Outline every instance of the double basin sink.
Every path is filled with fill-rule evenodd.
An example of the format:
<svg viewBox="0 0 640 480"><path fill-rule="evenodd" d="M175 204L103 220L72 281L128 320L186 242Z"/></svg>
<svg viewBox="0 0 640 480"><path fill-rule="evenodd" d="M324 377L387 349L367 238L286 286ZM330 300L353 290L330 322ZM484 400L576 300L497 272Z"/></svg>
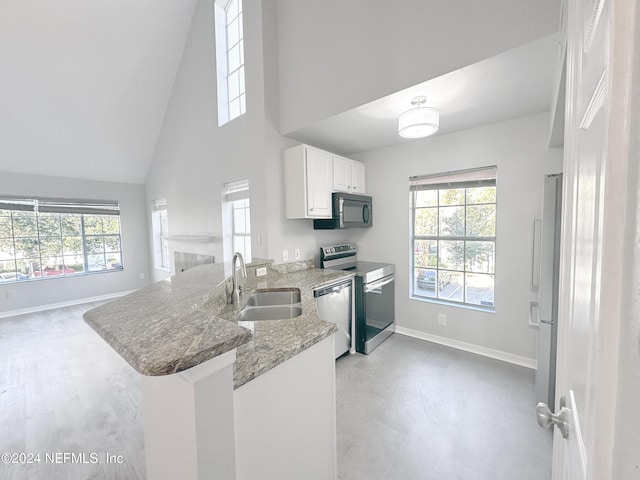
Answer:
<svg viewBox="0 0 640 480"><path fill-rule="evenodd" d="M258 290L249 297L244 308L240 311L236 317L236 321L251 321L291 319L300 316L302 313L300 288L276 288L274 289L268 289Z"/></svg>

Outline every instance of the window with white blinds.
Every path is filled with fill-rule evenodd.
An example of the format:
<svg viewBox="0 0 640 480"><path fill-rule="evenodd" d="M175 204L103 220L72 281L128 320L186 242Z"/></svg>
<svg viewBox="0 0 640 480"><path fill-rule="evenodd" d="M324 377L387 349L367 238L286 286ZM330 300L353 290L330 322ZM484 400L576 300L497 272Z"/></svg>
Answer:
<svg viewBox="0 0 640 480"><path fill-rule="evenodd" d="M119 203L114 201L61 199L37 197L28 198L0 196L0 282L15 282L48 278L56 278L85 273L105 272L123 269Z"/></svg>
<svg viewBox="0 0 640 480"><path fill-rule="evenodd" d="M409 182L411 226L411 298L466 305L491 311L495 309L494 299L497 198L496 194L497 178L496 166L476 169L410 177Z"/></svg>

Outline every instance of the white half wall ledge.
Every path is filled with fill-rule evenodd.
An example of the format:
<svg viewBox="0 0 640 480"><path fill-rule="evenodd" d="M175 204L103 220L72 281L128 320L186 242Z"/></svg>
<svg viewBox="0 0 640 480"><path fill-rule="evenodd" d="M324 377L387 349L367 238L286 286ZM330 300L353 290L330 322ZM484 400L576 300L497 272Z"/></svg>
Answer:
<svg viewBox="0 0 640 480"><path fill-rule="evenodd" d="M205 243L212 243L219 239L213 235L164 235L160 237L169 242L182 242Z"/></svg>
<svg viewBox="0 0 640 480"><path fill-rule="evenodd" d="M21 315L40 312L60 308L94 302L105 301L124 296L137 290L129 290L98 296L88 297L57 303L40 305L26 308L0 312L0 319Z"/></svg>
<svg viewBox="0 0 640 480"><path fill-rule="evenodd" d="M222 243L222 237L206 234L196 234L190 235L187 234L183 235L164 235L160 237L166 241L171 251L176 252L180 252L196 254L210 255L215 257L217 252L215 250L216 246Z"/></svg>
<svg viewBox="0 0 640 480"><path fill-rule="evenodd" d="M420 331L395 325L395 333L427 341L460 350L505 362L535 370L537 369L537 360L530 358L494 349L435 335Z"/></svg>

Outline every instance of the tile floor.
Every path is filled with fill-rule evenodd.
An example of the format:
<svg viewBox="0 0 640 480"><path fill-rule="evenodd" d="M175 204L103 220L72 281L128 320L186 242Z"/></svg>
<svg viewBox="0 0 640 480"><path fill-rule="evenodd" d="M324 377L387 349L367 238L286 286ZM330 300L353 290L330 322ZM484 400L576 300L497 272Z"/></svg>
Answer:
<svg viewBox="0 0 640 480"><path fill-rule="evenodd" d="M341 480L456 480L544 480L550 478L551 437L536 426L534 414L533 371L395 334L369 356L355 355L338 359L337 368L338 475ZM124 464L35 464L19 466L0 463L0 478L4 480L23 479L145 479L140 392L137 374L82 321L82 313L95 305L88 304L0 320L0 452L97 452L124 456Z"/></svg>

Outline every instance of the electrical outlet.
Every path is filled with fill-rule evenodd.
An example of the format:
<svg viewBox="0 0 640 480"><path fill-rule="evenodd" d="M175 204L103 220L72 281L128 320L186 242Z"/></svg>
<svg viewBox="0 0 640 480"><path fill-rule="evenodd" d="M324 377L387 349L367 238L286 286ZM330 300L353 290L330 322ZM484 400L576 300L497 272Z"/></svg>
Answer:
<svg viewBox="0 0 640 480"><path fill-rule="evenodd" d="M16 298L16 290L7 290L5 293L5 297L10 299L15 298Z"/></svg>
<svg viewBox="0 0 640 480"><path fill-rule="evenodd" d="M447 324L446 315L444 314L438 314L438 325L442 326L446 326Z"/></svg>
<svg viewBox="0 0 640 480"><path fill-rule="evenodd" d="M299 248L296 248L294 251L294 259L296 260L300 260L301 256L301 252Z"/></svg>
<svg viewBox="0 0 640 480"><path fill-rule="evenodd" d="M260 277L265 276L267 275L267 271L266 267L261 267L256 269L256 277Z"/></svg>
<svg viewBox="0 0 640 480"><path fill-rule="evenodd" d="M145 274L144 273L141 273L140 272L139 277L141 280L145 278Z"/></svg>
<svg viewBox="0 0 640 480"><path fill-rule="evenodd" d="M287 262L289 259L289 254L288 250L283 250L282 255L282 260L283 262Z"/></svg>

